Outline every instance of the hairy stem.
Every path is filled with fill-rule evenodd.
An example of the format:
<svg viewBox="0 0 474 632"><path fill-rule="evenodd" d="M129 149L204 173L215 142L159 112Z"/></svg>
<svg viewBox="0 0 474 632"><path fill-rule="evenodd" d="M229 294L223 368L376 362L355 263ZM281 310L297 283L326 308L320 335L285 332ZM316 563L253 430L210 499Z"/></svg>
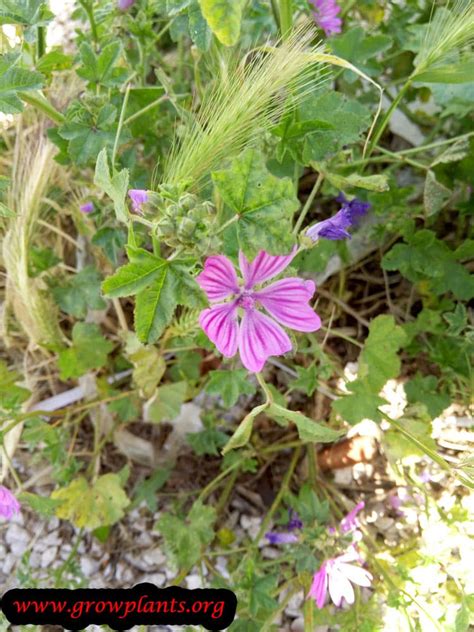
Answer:
<svg viewBox="0 0 474 632"><path fill-rule="evenodd" d="M280 14L280 28L281 34L283 39L286 39L290 33L292 29L293 23L293 5L292 0L280 0L279 12Z"/></svg>
<svg viewBox="0 0 474 632"><path fill-rule="evenodd" d="M39 92L19 92L18 94L23 101L31 105L44 114L55 123L60 124L65 123L65 118L63 114L54 108L54 106Z"/></svg>

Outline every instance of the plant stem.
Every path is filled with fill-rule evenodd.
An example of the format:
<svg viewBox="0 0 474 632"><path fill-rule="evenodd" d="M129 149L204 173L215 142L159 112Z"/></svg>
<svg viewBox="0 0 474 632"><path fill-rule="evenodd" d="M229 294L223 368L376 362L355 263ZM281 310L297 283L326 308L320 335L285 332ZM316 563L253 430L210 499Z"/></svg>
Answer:
<svg viewBox="0 0 474 632"><path fill-rule="evenodd" d="M84 9L87 14L89 21L91 29L92 37L97 47L99 42L96 23L93 8L92 0L90 4L88 0L79 0L79 2Z"/></svg>
<svg viewBox="0 0 474 632"><path fill-rule="evenodd" d="M222 232L230 225L234 223L239 219L239 215L237 214L236 214L227 221L221 226L218 229L215 233L216 235L221 233Z"/></svg>
<svg viewBox="0 0 474 632"><path fill-rule="evenodd" d="M38 26L37 29L37 56L38 60L44 55L45 51L45 31L43 26Z"/></svg>
<svg viewBox="0 0 474 632"><path fill-rule="evenodd" d="M267 385L264 380L264 379L261 373L256 373L257 380L263 391L265 395L266 399L266 404L272 404L273 402L273 396Z"/></svg>
<svg viewBox="0 0 474 632"><path fill-rule="evenodd" d="M453 470L453 469L438 453L432 450L421 441L401 424L398 421L391 418L379 409L379 411L383 418L393 426L430 458L434 461L444 470L454 475L465 485L470 489L474 489L474 483L468 479Z"/></svg>
<svg viewBox="0 0 474 632"><path fill-rule="evenodd" d="M405 84L393 101L388 109L385 113L375 132L370 144L365 158L371 157L370 156L381 137L385 129L391 118L392 114L412 84L410 78Z"/></svg>
<svg viewBox="0 0 474 632"><path fill-rule="evenodd" d="M147 105L128 117L123 123L124 126L126 126L138 118L164 101L168 100L168 95L165 94L156 100Z"/></svg>
<svg viewBox="0 0 474 632"><path fill-rule="evenodd" d="M31 105L43 113L54 122L58 124L61 124L65 122L65 118L62 113L55 109L47 99L39 92L18 92L18 94L23 101Z"/></svg>
<svg viewBox="0 0 474 632"><path fill-rule="evenodd" d="M305 217L309 210L320 187L324 177L323 173L319 173L316 181L311 192L310 193L294 227L293 232L294 236L298 233L305 218Z"/></svg>
<svg viewBox="0 0 474 632"><path fill-rule="evenodd" d="M280 28L281 34L283 39L286 39L289 35L292 29L293 23L293 5L292 0L280 0L279 4L280 22Z"/></svg>
<svg viewBox="0 0 474 632"><path fill-rule="evenodd" d="M113 170L115 167L115 160L119 142L119 138L121 133L124 121L124 117L128 101L130 90L130 84L128 84L125 93L122 104L117 130L115 137L111 161Z"/></svg>
<svg viewBox="0 0 474 632"><path fill-rule="evenodd" d="M301 452L301 447L298 447L294 452L289 466L281 485L280 489L264 519L256 538L253 543L253 549L255 549L265 533L273 516L282 500L289 487L294 471L296 468Z"/></svg>

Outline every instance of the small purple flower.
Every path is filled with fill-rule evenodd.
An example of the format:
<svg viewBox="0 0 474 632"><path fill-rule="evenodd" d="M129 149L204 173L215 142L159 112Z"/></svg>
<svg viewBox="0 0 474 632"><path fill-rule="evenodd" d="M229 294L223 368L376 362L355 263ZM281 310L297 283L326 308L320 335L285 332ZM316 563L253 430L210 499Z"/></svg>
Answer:
<svg viewBox="0 0 474 632"><path fill-rule="evenodd" d="M92 201L85 203L80 206L80 211L86 214L90 213L94 211L94 205Z"/></svg>
<svg viewBox="0 0 474 632"><path fill-rule="evenodd" d="M308 303L315 291L315 282L295 277L285 278L263 288L255 289L280 273L289 265L296 253L296 246L288 256L273 256L261 250L251 264L240 251L239 262L243 281L239 281L234 267L229 259L223 255L211 256L205 261L204 270L196 278L212 305L200 313L199 320L200 325L208 337L225 357L232 357L239 351L243 366L252 372L260 372L269 356L280 356L292 349L291 340L280 324L298 331L311 332L320 328L321 320ZM270 314L271 318L260 311L262 307ZM229 298L229 302L219 302Z"/></svg>
<svg viewBox="0 0 474 632"><path fill-rule="evenodd" d="M286 526L287 531L281 532L266 532L265 537L269 540L270 544L287 544L294 543L298 541L298 536L291 532L297 529L303 529L303 522L299 518L297 513L290 510L289 517L289 521Z"/></svg>
<svg viewBox="0 0 474 632"><path fill-rule="evenodd" d="M20 505L18 501L12 493L5 487L0 485L0 515L7 519L11 519L13 515L20 511Z"/></svg>
<svg viewBox="0 0 474 632"><path fill-rule="evenodd" d="M328 37L334 34L337 34L341 32L342 22L341 18L337 17L341 10L335 0L310 0L310 2L314 8L313 16L317 24L325 33Z"/></svg>
<svg viewBox="0 0 474 632"><path fill-rule="evenodd" d="M268 532L264 535L268 540L270 544L287 544L294 543L298 541L298 536L295 534L287 532L280 532L282 533L274 532Z"/></svg>
<svg viewBox="0 0 474 632"><path fill-rule="evenodd" d="M336 200L342 203L341 209L332 217L317 223L308 229L306 233L315 243L321 237L331 240L339 240L351 237L346 229L356 224L361 217L366 214L371 205L356 198L349 202L341 193Z"/></svg>
<svg viewBox="0 0 474 632"><path fill-rule="evenodd" d="M321 610L324 606L328 589L331 600L337 607L341 606L343 600L349 604L353 604L355 599L354 590L352 584L366 587L370 587L372 579L372 575L365 569L355 565L349 562L359 562L360 558L353 547L343 555L325 561L314 575L312 584L307 597L311 597L316 601L316 606Z"/></svg>
<svg viewBox="0 0 474 632"><path fill-rule="evenodd" d="M357 528L358 524L356 517L359 512L365 507L364 501L361 501L343 518L340 524L341 532L345 533L353 531Z"/></svg>
<svg viewBox="0 0 474 632"><path fill-rule="evenodd" d="M424 469L426 470L422 470L419 474L419 478L421 482L426 484L427 483L432 481L432 477L428 470Z"/></svg>
<svg viewBox="0 0 474 632"><path fill-rule="evenodd" d="M119 10L124 11L128 10L135 2L135 0L118 0L118 1L117 5Z"/></svg>
<svg viewBox="0 0 474 632"><path fill-rule="evenodd" d="M138 189L131 189L127 192L132 202L132 208L133 212L138 214L142 214L141 205L148 202L148 193L146 190Z"/></svg>

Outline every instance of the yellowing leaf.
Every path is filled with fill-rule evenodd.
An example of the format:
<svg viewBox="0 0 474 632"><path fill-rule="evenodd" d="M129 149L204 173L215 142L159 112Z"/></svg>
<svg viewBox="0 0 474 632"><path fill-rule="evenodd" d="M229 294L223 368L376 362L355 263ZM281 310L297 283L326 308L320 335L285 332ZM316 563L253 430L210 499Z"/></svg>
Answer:
<svg viewBox="0 0 474 632"><path fill-rule="evenodd" d="M205 18L211 29L221 43L227 46L231 46L237 43L240 33L243 5L243 0L199 0L200 7Z"/></svg>
<svg viewBox="0 0 474 632"><path fill-rule="evenodd" d="M58 518L68 520L78 527L93 530L100 527L114 524L124 516L124 510L129 504L129 500L121 486L119 475L109 473L99 477L92 487L83 476L72 481L67 487L54 491L50 498L62 501L61 505L56 508L56 514Z"/></svg>

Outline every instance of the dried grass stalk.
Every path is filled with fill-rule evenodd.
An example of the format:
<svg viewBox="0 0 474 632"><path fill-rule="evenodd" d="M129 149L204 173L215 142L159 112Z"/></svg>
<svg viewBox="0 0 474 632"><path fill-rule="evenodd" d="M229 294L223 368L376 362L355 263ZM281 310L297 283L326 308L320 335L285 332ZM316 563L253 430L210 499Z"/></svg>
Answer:
<svg viewBox="0 0 474 632"><path fill-rule="evenodd" d="M12 175L8 198L8 206L16 215L9 220L8 228L3 241L3 263L6 269L7 278L4 317L4 331L9 332L9 317L13 311L16 322L25 333L33 347L55 347L65 342L59 326L57 308L45 291L41 279L29 277L28 271L31 248L38 242L38 220L41 214L43 198L54 181L59 167L53 159L55 148L46 138L44 125L39 123L26 127L20 118L17 125L17 133L13 157Z"/></svg>

